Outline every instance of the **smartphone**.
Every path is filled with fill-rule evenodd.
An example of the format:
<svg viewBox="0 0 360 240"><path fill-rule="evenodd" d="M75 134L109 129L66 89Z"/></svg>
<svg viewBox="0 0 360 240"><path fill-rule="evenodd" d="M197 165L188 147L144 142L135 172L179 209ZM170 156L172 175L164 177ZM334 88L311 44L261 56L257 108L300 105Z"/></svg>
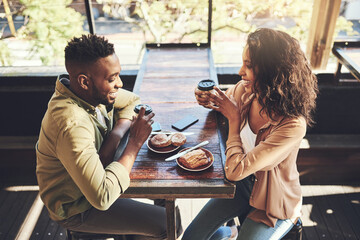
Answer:
<svg viewBox="0 0 360 240"><path fill-rule="evenodd" d="M157 131L161 131L161 127L160 123L156 122L155 121L152 125L152 131L157 132Z"/></svg>
<svg viewBox="0 0 360 240"><path fill-rule="evenodd" d="M195 123L199 120L199 119L192 115L187 115L187 116L181 119L173 124L172 125L173 128L179 131L182 131Z"/></svg>

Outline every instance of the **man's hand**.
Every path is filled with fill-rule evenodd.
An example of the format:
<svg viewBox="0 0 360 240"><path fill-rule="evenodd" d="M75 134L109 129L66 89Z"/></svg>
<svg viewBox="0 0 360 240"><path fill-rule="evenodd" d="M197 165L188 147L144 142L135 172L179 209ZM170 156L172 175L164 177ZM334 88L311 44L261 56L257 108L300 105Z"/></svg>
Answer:
<svg viewBox="0 0 360 240"><path fill-rule="evenodd" d="M139 112L138 116L133 118L130 128L129 142L132 141L132 144L138 145L139 147L140 148L149 136L152 130L151 126L153 122L152 118L154 117L154 113L153 112L145 116L145 109L146 108L142 107Z"/></svg>
<svg viewBox="0 0 360 240"><path fill-rule="evenodd" d="M122 155L118 161L120 163L127 169L130 175L133 164L141 147L147 139L150 134L152 130L151 126L153 122L152 118L154 117L154 113L151 113L145 116L145 108L142 107L139 112L138 116L133 118L130 128L130 131L128 143Z"/></svg>

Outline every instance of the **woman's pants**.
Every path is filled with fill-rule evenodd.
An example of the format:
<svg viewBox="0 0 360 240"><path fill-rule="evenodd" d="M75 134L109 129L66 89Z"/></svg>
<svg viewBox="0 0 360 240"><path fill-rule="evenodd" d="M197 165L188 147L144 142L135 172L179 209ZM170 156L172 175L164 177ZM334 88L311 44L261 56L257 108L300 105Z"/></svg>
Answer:
<svg viewBox="0 0 360 240"><path fill-rule="evenodd" d="M233 199L211 199L203 208L185 231L182 240L206 240L210 239L212 240L227 239L230 237L231 233L228 228L222 226L228 221L236 217L238 217L241 223L240 233L239 231L238 239L250 240L273 239L279 239L287 233L294 225L291 220L278 220L276 226L273 228L261 223L257 223L246 217L252 208L249 204L249 200L253 185L254 179L252 175L236 183L236 191Z"/></svg>

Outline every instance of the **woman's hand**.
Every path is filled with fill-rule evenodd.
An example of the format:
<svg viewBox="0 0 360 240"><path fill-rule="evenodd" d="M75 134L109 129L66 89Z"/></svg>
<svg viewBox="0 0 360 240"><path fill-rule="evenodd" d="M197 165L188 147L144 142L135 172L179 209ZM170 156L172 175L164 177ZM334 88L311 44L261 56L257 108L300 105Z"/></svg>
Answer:
<svg viewBox="0 0 360 240"><path fill-rule="evenodd" d="M194 93L197 101L199 105L200 105L206 108L209 108L208 103L209 105L210 94L212 94L208 91L203 91L199 90L196 86Z"/></svg>
<svg viewBox="0 0 360 240"><path fill-rule="evenodd" d="M153 122L152 118L153 118L155 114L153 112L147 115L145 115L145 109L146 108L142 107L137 117L133 117L130 128L129 143L131 142L131 143L140 148L149 136L152 130L152 126L151 126Z"/></svg>
<svg viewBox="0 0 360 240"><path fill-rule="evenodd" d="M222 91L217 87L214 87L216 94L209 94L210 102L213 104L209 104L209 108L221 112L229 121L230 122L240 122L240 110L238 106L236 101L232 95L229 97Z"/></svg>

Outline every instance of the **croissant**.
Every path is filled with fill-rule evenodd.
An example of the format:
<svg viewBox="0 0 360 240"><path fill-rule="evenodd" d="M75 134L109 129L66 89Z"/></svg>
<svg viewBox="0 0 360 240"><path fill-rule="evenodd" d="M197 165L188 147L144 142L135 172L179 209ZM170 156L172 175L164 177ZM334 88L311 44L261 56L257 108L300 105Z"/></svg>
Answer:
<svg viewBox="0 0 360 240"><path fill-rule="evenodd" d="M179 158L179 162L184 166L192 169L205 165L209 163L209 160L204 151L200 149L196 149L187 153L181 157Z"/></svg>

